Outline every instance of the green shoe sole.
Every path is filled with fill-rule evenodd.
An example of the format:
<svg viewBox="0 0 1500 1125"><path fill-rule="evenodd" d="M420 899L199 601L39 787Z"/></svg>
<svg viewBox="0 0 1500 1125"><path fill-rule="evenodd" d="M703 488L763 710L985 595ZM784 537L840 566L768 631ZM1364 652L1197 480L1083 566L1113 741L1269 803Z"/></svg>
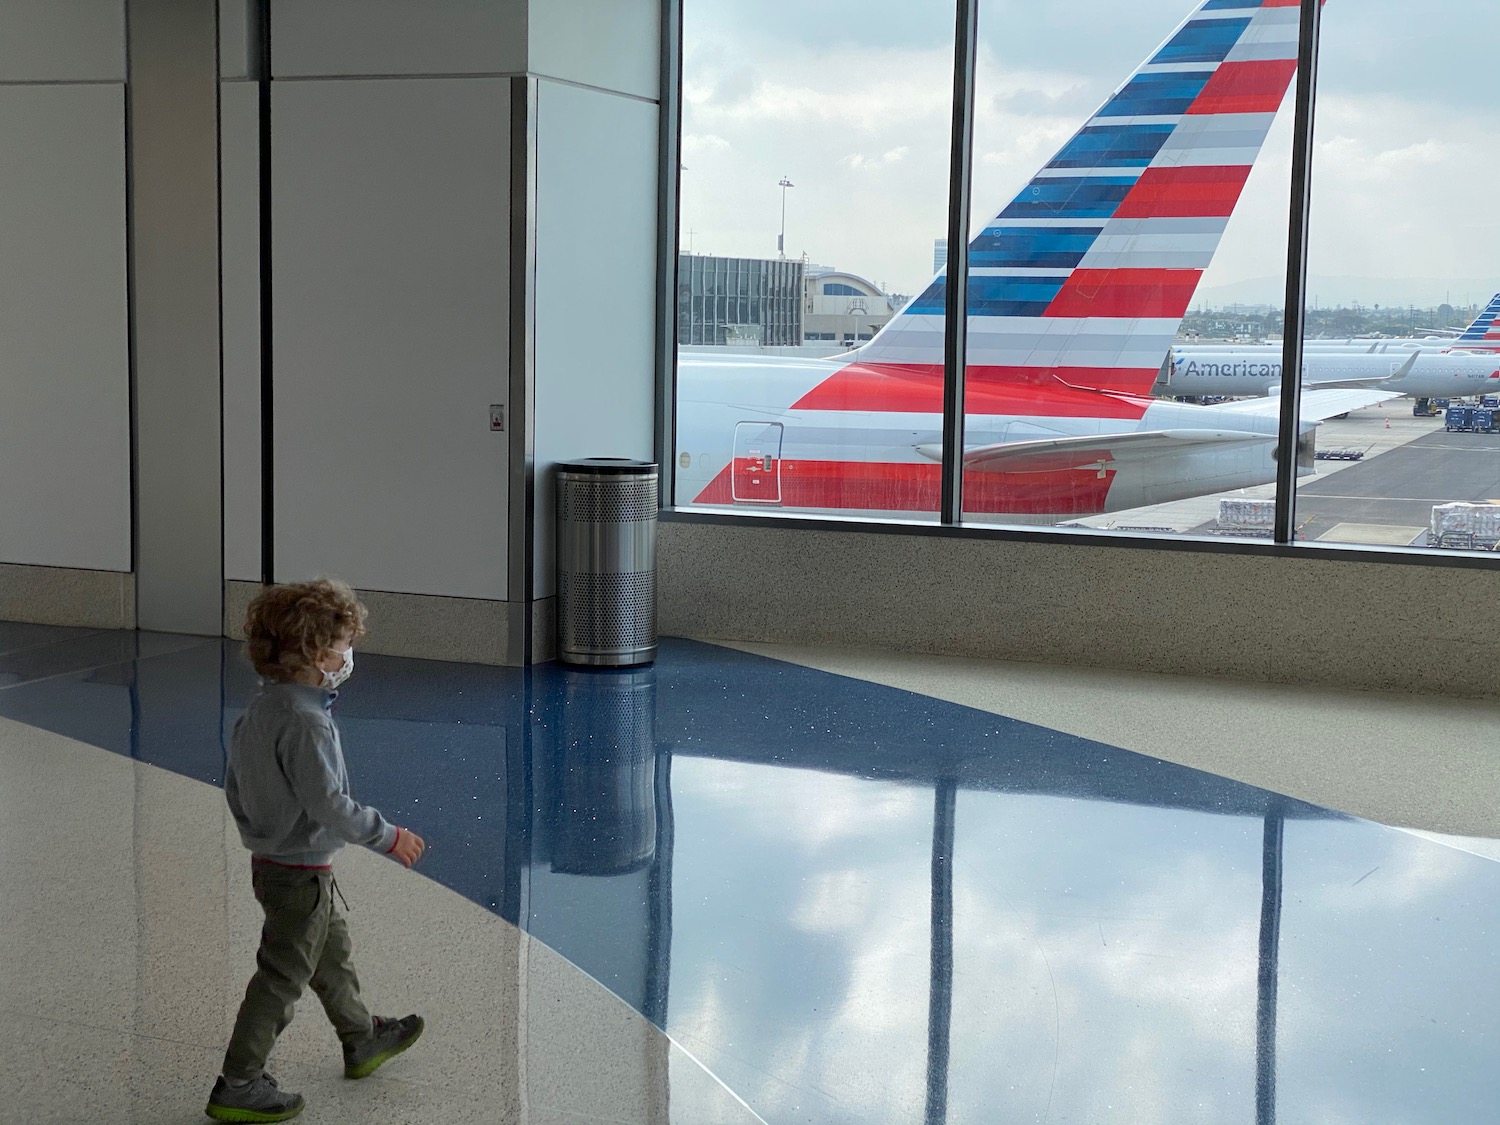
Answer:
<svg viewBox="0 0 1500 1125"><path fill-rule="evenodd" d="M421 1036L425 1028L425 1022L419 1024L414 1034L404 1041L354 1067L346 1067L345 1074L346 1079L360 1079L370 1076L383 1064L411 1047Z"/></svg>
<svg viewBox="0 0 1500 1125"><path fill-rule="evenodd" d="M305 1102L299 1100L292 1109L276 1113L222 1106L211 1103L205 1108L205 1114L214 1120L237 1123L251 1123L251 1125L264 1125L288 1120L300 1114L305 1107Z"/></svg>

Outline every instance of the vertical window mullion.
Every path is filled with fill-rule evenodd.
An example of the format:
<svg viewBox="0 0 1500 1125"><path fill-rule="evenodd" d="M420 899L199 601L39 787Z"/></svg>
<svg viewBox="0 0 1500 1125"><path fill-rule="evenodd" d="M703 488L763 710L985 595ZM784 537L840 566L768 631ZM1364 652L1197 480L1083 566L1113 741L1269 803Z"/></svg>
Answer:
<svg viewBox="0 0 1500 1125"><path fill-rule="evenodd" d="M1275 501L1274 542L1284 544L1294 541L1294 531L1303 351L1306 316L1305 290L1316 74L1322 0L1301 0L1298 64L1296 87L1283 336L1282 374Z"/></svg>
<svg viewBox="0 0 1500 1125"><path fill-rule="evenodd" d="M978 0L955 0L955 50L948 228L949 252L946 267L945 304L945 333L942 482L940 521L944 524L958 524L962 514L964 405L966 358L968 263L967 247L971 190L972 151Z"/></svg>
<svg viewBox="0 0 1500 1125"><path fill-rule="evenodd" d="M657 290L655 357L656 397L654 416L654 455L659 465L659 506L668 507L675 503L676 474L675 467L677 357L680 338L680 183L682 47L682 0L662 0L660 32L661 73L660 77L658 193Z"/></svg>

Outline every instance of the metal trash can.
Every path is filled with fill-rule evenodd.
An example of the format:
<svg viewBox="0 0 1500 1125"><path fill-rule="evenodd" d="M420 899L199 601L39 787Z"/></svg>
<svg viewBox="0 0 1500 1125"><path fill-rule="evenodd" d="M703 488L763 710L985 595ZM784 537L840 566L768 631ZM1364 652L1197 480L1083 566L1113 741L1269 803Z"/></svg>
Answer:
<svg viewBox="0 0 1500 1125"><path fill-rule="evenodd" d="M655 552L658 505L658 467L655 463L622 458L591 458L558 463L556 479L556 535L558 656L565 663L617 667L653 662L657 650Z"/></svg>

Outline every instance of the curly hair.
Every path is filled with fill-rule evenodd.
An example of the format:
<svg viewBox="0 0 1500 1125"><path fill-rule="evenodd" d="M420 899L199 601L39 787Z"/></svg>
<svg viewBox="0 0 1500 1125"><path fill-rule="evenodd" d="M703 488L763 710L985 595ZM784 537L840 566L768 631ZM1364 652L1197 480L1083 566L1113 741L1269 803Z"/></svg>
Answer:
<svg viewBox="0 0 1500 1125"><path fill-rule="evenodd" d="M308 582L275 586L265 589L248 606L245 628L250 660L259 676L279 681L291 681L302 670L312 666L342 638L364 635L367 610L348 585L335 580L319 579Z"/></svg>

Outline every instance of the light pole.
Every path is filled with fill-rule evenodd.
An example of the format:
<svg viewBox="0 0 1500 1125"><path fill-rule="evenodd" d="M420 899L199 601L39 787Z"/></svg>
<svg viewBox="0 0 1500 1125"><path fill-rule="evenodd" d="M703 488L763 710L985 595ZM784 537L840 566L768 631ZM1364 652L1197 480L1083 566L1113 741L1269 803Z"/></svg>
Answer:
<svg viewBox="0 0 1500 1125"><path fill-rule="evenodd" d="M781 258L785 259L784 245L786 202L786 189L796 186L784 175L778 184L782 190L781 228L778 237L778 253Z"/></svg>

